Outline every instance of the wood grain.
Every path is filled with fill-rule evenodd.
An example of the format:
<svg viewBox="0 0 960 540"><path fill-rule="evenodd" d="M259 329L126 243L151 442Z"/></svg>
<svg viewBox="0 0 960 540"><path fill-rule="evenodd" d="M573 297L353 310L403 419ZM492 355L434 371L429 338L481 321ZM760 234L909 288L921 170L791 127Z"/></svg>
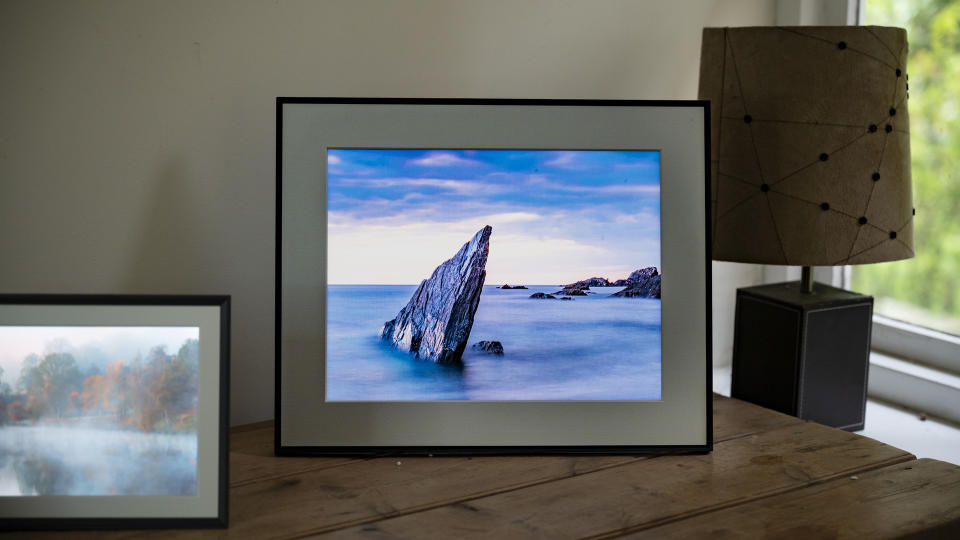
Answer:
<svg viewBox="0 0 960 540"><path fill-rule="evenodd" d="M340 469L311 472L291 478L237 485L232 494L232 511L236 530L259 534L270 534L301 515L308 515L325 529L344 527L456 503L460 501L580 475L631 462L639 458L634 456L522 456L518 457L423 457L383 458L345 464ZM796 418L720 396L716 396L715 432L718 441L790 425L798 425L802 422ZM275 512L260 512L247 519L247 514L266 503L277 508ZM288 460L308 459L307 465L318 458L282 458Z"/></svg>
<svg viewBox="0 0 960 540"><path fill-rule="evenodd" d="M944 504L928 506L937 512L919 518L890 514L891 529L907 534L928 526L951 527L956 518L945 502L960 500L960 487L951 481L929 483L926 475L913 482L883 475L879 471L900 471L891 464L913 459L908 453L857 435L809 423L730 398L714 396L715 450L710 455L658 456L394 457L376 458L279 458L273 456L273 424L268 422L231 430L230 528L226 530L133 531L17 534L16 538L184 538L421 537L554 537L649 535L701 536L712 531L710 519L717 519L719 530L735 533L739 509L748 509L753 520L743 535L757 536L767 512L796 512L795 528L784 528L784 535L800 534L817 519L799 514L793 505L822 504L816 512L827 512L846 497L857 496L865 516L871 511L873 484L864 481L861 495L844 492L851 476L898 486L876 504L912 504L914 494L931 490ZM940 465L922 465L923 474L941 474ZM836 489L837 498L816 503ZM810 495L814 502L791 498Z"/></svg>
<svg viewBox="0 0 960 540"><path fill-rule="evenodd" d="M413 457L372 459L362 463L305 473L292 478L261 482L235 488L232 509L237 517L231 529L259 537L271 537L276 531L305 533L322 529L333 529L456 503L462 500L576 476L643 459L633 456L524 456L518 457Z"/></svg>
<svg viewBox="0 0 960 540"><path fill-rule="evenodd" d="M657 527L627 536L633 538L679 539L705 537L718 538L860 538L883 539L914 535L927 537L960 538L960 466L934 460L922 459L858 474L846 476L815 486Z"/></svg>
<svg viewBox="0 0 960 540"><path fill-rule="evenodd" d="M740 400L714 394L713 401L714 436L715 442L719 442L766 431L785 426L798 424L802 422L800 419L775 411L757 406Z"/></svg>
<svg viewBox="0 0 960 540"><path fill-rule="evenodd" d="M231 432L231 486L238 486L261 480L267 480L350 463L353 459L341 457L290 457L276 458L273 454L273 421L266 421ZM715 440L721 441L788 425L800 423L799 419L773 411L753 406L745 406L738 400L716 395L714 401Z"/></svg>
<svg viewBox="0 0 960 540"><path fill-rule="evenodd" d="M717 444L711 455L667 456L641 460L583 475L447 505L430 510L331 532L327 537L403 538L428 538L440 536L466 538L583 537L621 531L643 524L648 525L676 520L712 510L743 503L841 476L911 459L911 454L867 438L812 423L803 423Z"/></svg>

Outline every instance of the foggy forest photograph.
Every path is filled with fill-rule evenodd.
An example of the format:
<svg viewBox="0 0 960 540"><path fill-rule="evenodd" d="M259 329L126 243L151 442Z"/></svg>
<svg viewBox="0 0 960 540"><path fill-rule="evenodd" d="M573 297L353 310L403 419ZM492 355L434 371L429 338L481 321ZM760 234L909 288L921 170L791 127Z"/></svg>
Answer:
<svg viewBox="0 0 960 540"><path fill-rule="evenodd" d="M85 495L195 495L197 491L197 431L199 327L100 327L0 326L0 496Z"/></svg>

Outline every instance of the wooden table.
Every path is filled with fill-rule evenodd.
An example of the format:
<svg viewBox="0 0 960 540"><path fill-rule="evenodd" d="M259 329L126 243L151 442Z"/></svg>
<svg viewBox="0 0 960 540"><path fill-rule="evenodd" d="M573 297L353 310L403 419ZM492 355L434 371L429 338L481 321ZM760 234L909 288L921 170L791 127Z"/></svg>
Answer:
<svg viewBox="0 0 960 540"><path fill-rule="evenodd" d="M715 396L715 450L709 455L663 456L395 457L369 458L278 458L273 456L273 424L266 422L235 428L231 436L230 529L219 530L32 533L28 537L113 538L147 537L332 538L610 538L773 537L832 538L885 538L906 536L960 538L960 466L914 457L909 453L865 437L797 419L730 398Z"/></svg>

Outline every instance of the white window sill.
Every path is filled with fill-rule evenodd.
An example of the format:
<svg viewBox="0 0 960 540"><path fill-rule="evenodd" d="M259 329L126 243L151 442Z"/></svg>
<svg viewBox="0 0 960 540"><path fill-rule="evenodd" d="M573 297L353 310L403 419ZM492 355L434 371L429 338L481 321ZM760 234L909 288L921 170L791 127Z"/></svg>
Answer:
<svg viewBox="0 0 960 540"><path fill-rule="evenodd" d="M897 358L874 350L870 357L870 367L868 383L868 396L891 403L900 404L915 410L953 422L960 423L960 377L949 372Z"/></svg>

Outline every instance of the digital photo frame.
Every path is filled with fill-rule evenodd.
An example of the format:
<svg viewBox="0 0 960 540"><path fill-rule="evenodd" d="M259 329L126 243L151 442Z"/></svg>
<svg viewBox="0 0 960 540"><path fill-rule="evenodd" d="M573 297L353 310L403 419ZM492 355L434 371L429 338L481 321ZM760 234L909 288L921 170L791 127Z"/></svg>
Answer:
<svg viewBox="0 0 960 540"><path fill-rule="evenodd" d="M277 98L276 453L280 455L396 453L706 452L712 449L709 220L708 102L696 101L477 100L318 98Z"/></svg>
<svg viewBox="0 0 960 540"><path fill-rule="evenodd" d="M41 529L206 528L227 526L229 363L229 296L33 294L4 294L0 296L0 496L0 527L4 530Z"/></svg>

